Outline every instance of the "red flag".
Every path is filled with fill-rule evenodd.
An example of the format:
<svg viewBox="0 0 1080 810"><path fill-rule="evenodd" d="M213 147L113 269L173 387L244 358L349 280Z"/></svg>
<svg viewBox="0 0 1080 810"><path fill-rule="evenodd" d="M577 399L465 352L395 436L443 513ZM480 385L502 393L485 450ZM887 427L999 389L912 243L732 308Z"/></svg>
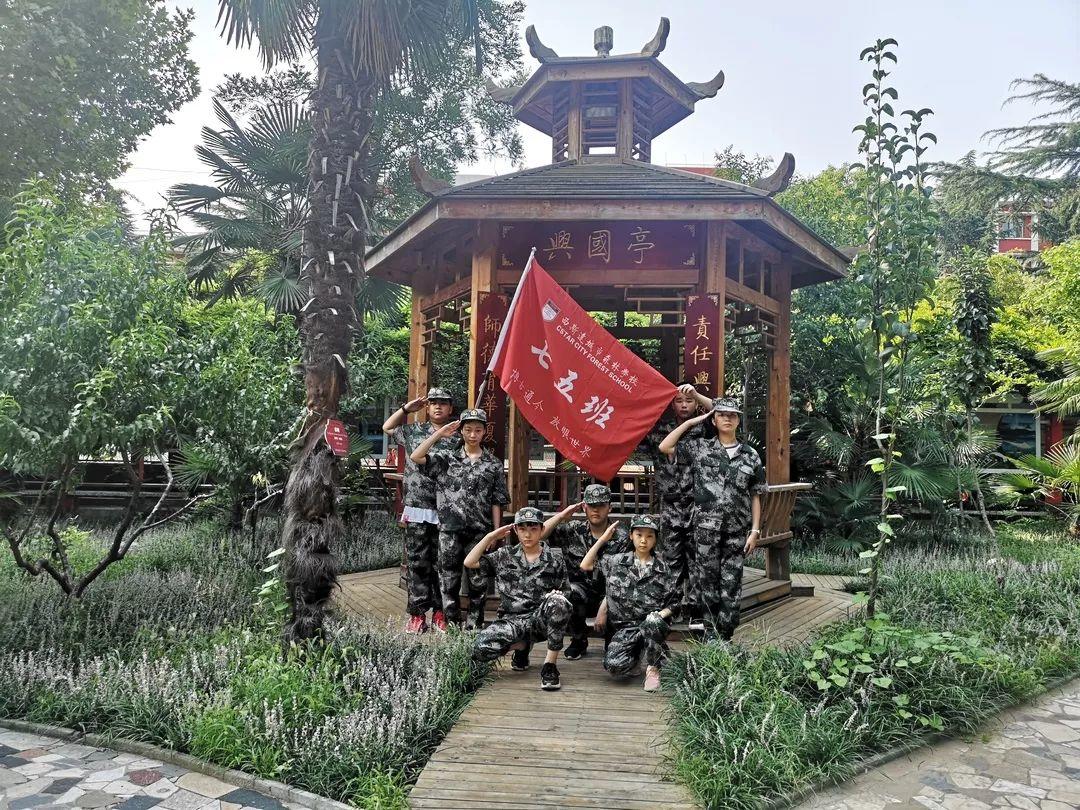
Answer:
<svg viewBox="0 0 1080 810"><path fill-rule="evenodd" d="M513 299L490 366L500 381L501 388L512 397L527 420L567 458L598 479L610 481L674 397L675 387L595 322L531 257Z"/></svg>

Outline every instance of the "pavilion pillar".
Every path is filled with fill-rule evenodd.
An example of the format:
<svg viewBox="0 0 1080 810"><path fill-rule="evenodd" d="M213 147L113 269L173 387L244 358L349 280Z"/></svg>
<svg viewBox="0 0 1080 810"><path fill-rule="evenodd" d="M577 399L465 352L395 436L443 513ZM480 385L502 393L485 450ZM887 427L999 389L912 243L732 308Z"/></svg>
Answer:
<svg viewBox="0 0 1080 810"><path fill-rule="evenodd" d="M766 476L769 484L785 484L790 482L790 386L791 290L792 262L789 254L784 253L778 267L774 268L772 296L777 302L779 311L776 320L775 347L770 356L766 426ZM790 579L790 540L785 540L766 548L766 576L772 579Z"/></svg>
<svg viewBox="0 0 1080 810"><path fill-rule="evenodd" d="M510 511L515 511L529 504L529 454L531 427L515 403L510 401L508 442L507 446L509 466L508 473L508 487L510 498Z"/></svg>
<svg viewBox="0 0 1080 810"><path fill-rule="evenodd" d="M718 305L719 321L716 327L717 335L715 339L716 350L709 369L710 377L708 389L713 397L723 396L725 392L724 376L725 334L724 328L726 300L726 229L723 221L707 221L706 230L706 248L704 277L700 286L703 294L716 296Z"/></svg>
<svg viewBox="0 0 1080 810"><path fill-rule="evenodd" d="M496 281L496 267L498 247L498 227L496 222L488 220L479 223L472 260L470 304L469 363L467 402L470 408L476 406L476 395L486 364L481 362L480 353L484 325L480 316L480 294L494 292Z"/></svg>
<svg viewBox="0 0 1080 810"><path fill-rule="evenodd" d="M431 360L431 345L425 342L425 329L426 325L420 302L420 291L414 288L412 292L410 326L408 394L406 398L410 400L428 393L430 382Z"/></svg>

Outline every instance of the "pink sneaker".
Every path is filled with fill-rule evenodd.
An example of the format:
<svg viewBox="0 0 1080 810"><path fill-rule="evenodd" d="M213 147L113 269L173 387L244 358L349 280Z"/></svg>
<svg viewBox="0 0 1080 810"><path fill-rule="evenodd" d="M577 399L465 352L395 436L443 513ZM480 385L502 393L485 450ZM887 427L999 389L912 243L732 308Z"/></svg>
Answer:
<svg viewBox="0 0 1080 810"><path fill-rule="evenodd" d="M660 688L660 675L658 667L647 667L644 683L644 691L649 692L657 692Z"/></svg>
<svg viewBox="0 0 1080 810"><path fill-rule="evenodd" d="M425 616L420 615L418 616L411 616L406 626L405 631L408 634L424 634L427 630L427 626Z"/></svg>
<svg viewBox="0 0 1080 810"><path fill-rule="evenodd" d="M432 619L432 626L436 629L444 633L448 631L448 624L442 611L437 610L433 612Z"/></svg>

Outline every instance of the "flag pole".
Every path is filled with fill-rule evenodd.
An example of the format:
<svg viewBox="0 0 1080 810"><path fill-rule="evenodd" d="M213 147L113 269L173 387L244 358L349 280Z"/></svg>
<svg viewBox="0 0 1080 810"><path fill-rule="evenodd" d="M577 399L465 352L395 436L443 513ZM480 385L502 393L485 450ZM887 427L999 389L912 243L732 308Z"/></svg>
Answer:
<svg viewBox="0 0 1080 810"><path fill-rule="evenodd" d="M533 264L536 251L535 245L531 250L527 262L511 300L491 357L483 375L481 383L478 389L475 401L478 407L483 398L490 373L497 363L503 348L507 329L515 310L521 291Z"/></svg>

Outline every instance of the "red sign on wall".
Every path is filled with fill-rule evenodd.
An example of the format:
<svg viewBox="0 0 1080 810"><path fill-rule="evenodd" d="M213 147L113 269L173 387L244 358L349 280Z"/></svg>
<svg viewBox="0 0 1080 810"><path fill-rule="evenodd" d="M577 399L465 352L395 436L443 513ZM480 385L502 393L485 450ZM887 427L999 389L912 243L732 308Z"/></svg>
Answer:
<svg viewBox="0 0 1080 810"><path fill-rule="evenodd" d="M339 420L328 420L324 432L324 438L328 445L336 456L341 457L348 455L350 443L348 434L344 424Z"/></svg>
<svg viewBox="0 0 1080 810"><path fill-rule="evenodd" d="M477 339L475 356L473 360L475 371L473 378L482 382L488 365L491 359L508 310L508 299L505 295L488 292L479 292L477 312L473 314ZM507 399L496 381L490 379L485 387L483 401L476 402L476 407L484 409L488 418L487 432L483 443L499 458L505 457Z"/></svg>
<svg viewBox="0 0 1080 810"><path fill-rule="evenodd" d="M687 298L685 327L684 358L685 376L694 382L698 389L707 395L714 397L719 396L716 376L723 324L717 295L692 295Z"/></svg>

